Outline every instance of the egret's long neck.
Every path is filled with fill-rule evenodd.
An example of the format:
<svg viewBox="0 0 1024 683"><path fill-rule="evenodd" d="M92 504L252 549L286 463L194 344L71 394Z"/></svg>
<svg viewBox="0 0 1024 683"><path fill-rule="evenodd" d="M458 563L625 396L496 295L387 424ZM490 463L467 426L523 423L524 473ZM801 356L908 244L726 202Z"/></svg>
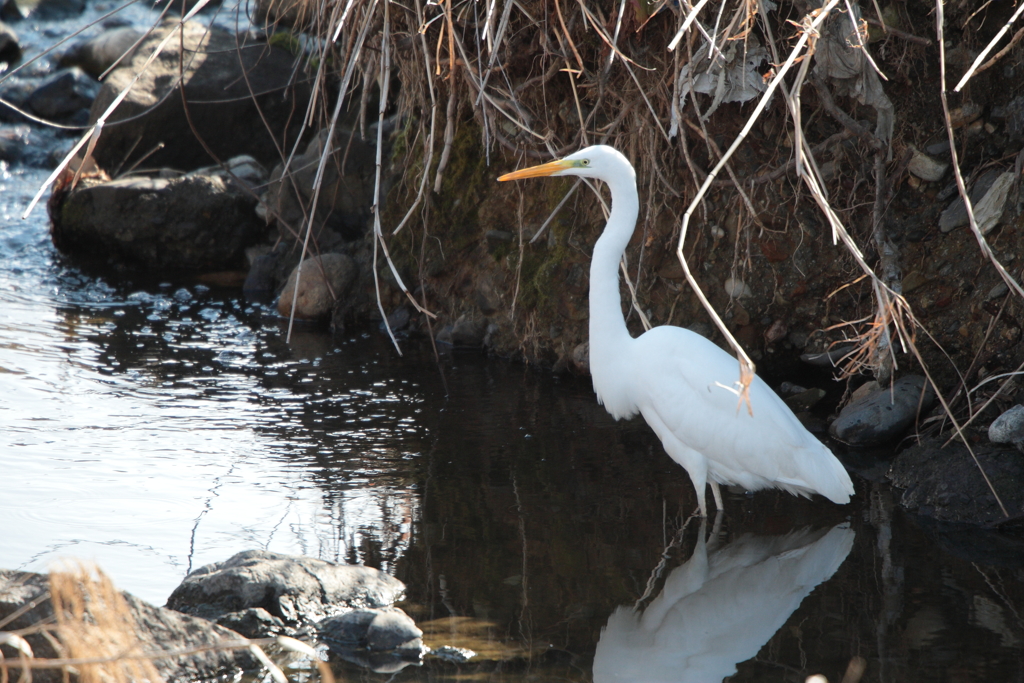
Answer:
<svg viewBox="0 0 1024 683"><path fill-rule="evenodd" d="M612 197L611 212L606 227L594 247L590 272L590 292L589 297L590 319L589 323L590 351L592 359L614 353L614 349L619 348L630 339L623 315L619 285L618 264L635 228L639 210L639 201L636 189L635 175L629 167L623 173L607 182Z"/></svg>

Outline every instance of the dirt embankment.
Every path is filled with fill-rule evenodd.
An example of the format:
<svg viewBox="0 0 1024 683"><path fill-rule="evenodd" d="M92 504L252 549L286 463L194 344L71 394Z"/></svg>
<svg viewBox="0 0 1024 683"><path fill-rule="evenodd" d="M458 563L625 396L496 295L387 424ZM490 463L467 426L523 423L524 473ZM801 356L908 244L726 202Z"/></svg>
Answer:
<svg viewBox="0 0 1024 683"><path fill-rule="evenodd" d="M444 82L455 89L452 143L439 188L420 204L421 222L392 239L392 252L440 317L432 331L475 320L495 352L554 367L574 367L585 343L589 253L604 223L594 192L582 185L556 210L575 180L539 180L507 185L494 182L500 173L537 161L508 151L512 146L536 158L550 157L536 138L510 124L506 109L516 108L559 154L598 140L617 146L637 167L642 216L626 257L639 304L655 324L690 325L725 344L688 285L675 254L682 218L701 181L738 134L759 101L714 103L714 94L679 97L680 64L700 58L701 38L692 36L673 54L665 50L678 22L670 12L621 32L614 69L604 71L611 51L575 13L564 34L555 15L539 4L532 6L554 23L523 26L505 42L506 100L489 108L471 106L476 73L457 63ZM969 227L940 228L940 216L958 198L943 111L933 5L896 2L882 12L892 31L871 27L868 49L887 80L878 81L891 106L850 96L850 82L814 71L802 90L800 130L815 156L827 201L870 267L906 301L905 329L943 393L967 416L964 390L1021 364L1021 298L1008 289ZM859 267L850 247L834 243L833 229L792 162L797 140L791 111L780 88L693 214L684 250L695 279L736 338L764 370L878 327L876 285ZM977 205L994 176L1014 171L1024 136L1023 50L1012 48L948 99L960 169ZM946 8L947 81L951 87L1008 18L993 8L972 17L963 2ZM396 148L407 182L392 192L385 225L398 223L417 194L426 128L423 117L411 120ZM1014 181L1001 218L985 237L994 257L1019 281L1021 258L1020 217ZM800 34L787 20L800 18L799 7L785 3L769 22L783 58ZM922 371L916 357L896 341L895 375ZM768 42L763 22L753 20L747 46ZM989 382L971 394L975 407L989 398L1001 382ZM1013 392L1009 387L989 410L1005 407ZM771 59L753 60L768 79ZM583 73L563 73L567 56ZM855 385L872 377L871 368L852 377ZM434 154L428 186L435 182L439 156ZM642 332L638 314L630 313L630 327ZM888 246L887 260L879 260L879 242ZM845 12L834 19L850 27ZM632 59L628 74L621 57Z"/></svg>

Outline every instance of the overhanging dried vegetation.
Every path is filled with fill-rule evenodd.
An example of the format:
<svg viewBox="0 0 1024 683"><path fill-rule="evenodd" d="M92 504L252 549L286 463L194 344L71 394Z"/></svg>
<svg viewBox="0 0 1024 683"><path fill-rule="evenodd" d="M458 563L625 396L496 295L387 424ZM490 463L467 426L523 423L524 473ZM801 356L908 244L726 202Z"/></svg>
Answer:
<svg viewBox="0 0 1024 683"><path fill-rule="evenodd" d="M847 255L846 286L859 290L857 315L840 327L859 350L847 356L846 375L868 372L887 382L898 359L910 353L928 370L915 345L920 325L901 291L905 265L889 233L889 208L897 184L906 182L913 153L909 116L903 116L886 94L885 77L871 56L877 50L908 73L888 74L906 81L914 63L927 59L926 51L944 41L941 3L930 9L938 21L924 25L930 8L893 5L882 12L875 2L863 10L847 1L825 3L736 1L685 3L490 0L422 4L389 4L388 27L366 42L356 28L376 12L382 22L386 8L377 2L345 3L348 25L333 19L317 29L322 36L347 35L348 72L362 72L364 85L394 69L402 85L392 106L383 101L379 112L395 109L404 122L403 149L416 162L405 176L407 212L393 228L376 224L382 245L389 230L398 234L414 216L426 230L446 230L432 225L428 191L441 192L458 129L472 124L488 166L514 156L546 160L594 143L613 144L635 162L644 200L642 239L631 270L643 295L653 293L646 250L671 242L693 289L741 358L750 363L689 269L703 259L708 239L688 239L689 219L694 213L715 239L723 222L733 243L730 275L736 282L754 271L755 245L772 261L786 260L770 253L773 240L791 243L809 237L797 224L806 219L808 205ZM1021 289L974 227L983 254L1018 296ZM955 115L946 105L945 118L951 148L964 144ZM376 49L388 35L393 43L391 54ZM574 192L573 186L554 210L558 212Z"/></svg>
<svg viewBox="0 0 1024 683"><path fill-rule="evenodd" d="M464 168L506 170L514 158L548 159L596 142L615 145L635 163L643 199L639 242L627 252L635 310L665 324L696 318L686 290L692 290L747 369L753 365L743 349L784 338L788 324L809 327L818 344L852 341L843 374L872 374L884 384L905 358L939 374L936 384L952 422L973 420L982 407L1013 394L1011 370L996 389L979 390L988 336L970 349L946 353L941 335L914 317L923 312L904 296L903 280L913 265L892 233L892 203L901 185L918 181L908 174L920 142L915 110L931 107L943 118L959 192L971 206L956 154L966 146L965 122L946 98L946 32L955 28L957 51L976 51L976 59L953 76L964 83L1010 56L1022 33L1005 40L1018 14L965 2L874 3L736 0L709 1L473 0L426 2L276 0L257 4L255 15L270 30L289 28L311 38L301 65L320 85L305 119L312 128L354 125L367 138L371 120L397 119L394 153L404 171L386 214L380 206L385 126L378 125L374 256L388 260L391 276L420 312L444 307L425 260L433 242L463 247L450 207L491 178L477 178L466 188ZM556 197L518 197L513 244L509 264L511 334L528 357L543 356L545 322L528 310L545 297L542 272L552 260L531 259L529 243L553 231L560 214L574 211L598 223L600 202L583 200L575 185ZM1024 292L970 216L970 224L982 255L1014 295L1012 308ZM585 261L588 240L552 237L565 260ZM578 338L568 334L553 355L564 360ZM665 254L677 257L683 276L668 277ZM801 297L817 299L824 309L800 314ZM540 227L527 236L524 223L540 211ZM758 291L743 302L745 281L758 281ZM377 300L382 317L401 300ZM329 158L326 150L316 176L322 177ZM307 210L305 225L317 224L313 209ZM895 89L904 93L897 105L889 95ZM299 142L283 159L296 157Z"/></svg>
<svg viewBox="0 0 1024 683"><path fill-rule="evenodd" d="M689 264L702 262L702 240L687 240L691 216L696 213L711 233L727 212L734 252L728 273L733 284L757 273L751 248L756 242L766 258L773 239L803 241L807 231L790 227L813 204L833 243L845 249L846 286L861 290L853 316L832 327L855 345L841 371L844 376L868 373L885 385L900 362L916 363L932 379L928 360L917 346L920 331L934 343L929 358L946 355L935 336L917 319L902 290L905 262L890 232L889 206L915 155L910 122L886 95L885 76L871 55L878 48L898 65L927 60L926 49L938 45L938 89L960 195L971 206L955 152L965 142L945 94L944 14L941 1L933 7L935 40L894 28L876 2L864 10L848 1L775 3L753 0L687 3L651 2L452 2L424 5L417 0L412 6L396 5L388 20L395 42L394 63L382 60L380 75L391 65L401 76L396 108L406 122L406 150L420 146L421 165L405 179L415 191L396 234L419 206L425 231L432 228L426 188L441 192L457 129L472 116L489 167L496 151L545 160L597 142L614 145L635 162L646 204L634 278L653 293L644 250L675 241L675 254L694 293L740 358L742 378L754 365L703 291ZM945 417L966 443L959 422L971 420L996 397L1012 395L1013 372L982 401L951 404L942 391L963 396L974 377L963 375L953 361L942 375L960 377L957 389L933 380ZM1016 296L1024 291L997 259L968 208L971 226L982 253ZM964 82L1020 13L1010 18L963 77ZM898 25L913 27L907 6L891 5ZM518 295L524 241L521 223L515 288ZM625 266L636 312L648 324ZM557 213L576 189L574 185L555 207ZM376 234L383 245L384 233L378 217Z"/></svg>

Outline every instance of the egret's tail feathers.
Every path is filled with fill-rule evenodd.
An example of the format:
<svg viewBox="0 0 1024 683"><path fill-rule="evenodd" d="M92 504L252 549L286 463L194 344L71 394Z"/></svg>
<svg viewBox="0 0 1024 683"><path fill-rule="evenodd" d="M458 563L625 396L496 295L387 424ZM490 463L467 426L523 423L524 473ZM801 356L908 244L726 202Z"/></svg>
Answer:
<svg viewBox="0 0 1024 683"><path fill-rule="evenodd" d="M799 488L801 494L819 494L838 504L847 504L854 493L853 483L846 469L828 448L819 444L820 448L816 448L804 452L798 477L777 477L776 486L792 491Z"/></svg>

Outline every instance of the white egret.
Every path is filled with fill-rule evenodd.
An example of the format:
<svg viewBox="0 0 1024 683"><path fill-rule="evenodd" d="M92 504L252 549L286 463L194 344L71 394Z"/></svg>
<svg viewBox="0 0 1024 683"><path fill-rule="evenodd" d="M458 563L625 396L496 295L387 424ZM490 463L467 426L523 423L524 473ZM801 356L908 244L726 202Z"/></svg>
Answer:
<svg viewBox="0 0 1024 683"><path fill-rule="evenodd" d="M548 176L581 176L605 181L612 195L611 211L606 227L594 247L590 272L589 314L590 370L597 399L616 420L641 414L660 439L669 456L687 470L696 490L701 515L707 517L706 486L710 483L717 508L723 507L719 484L737 485L751 491L774 487L807 497L816 492L837 503L848 503L854 489L848 473L834 455L802 426L789 407L756 375L748 388L752 414L738 408L736 395L724 387L733 386L739 374L738 361L698 333L674 326L657 326L634 339L628 332L621 308L618 264L635 228L639 207L634 168L622 154L608 146L597 144L562 159L500 176L499 181Z"/></svg>

